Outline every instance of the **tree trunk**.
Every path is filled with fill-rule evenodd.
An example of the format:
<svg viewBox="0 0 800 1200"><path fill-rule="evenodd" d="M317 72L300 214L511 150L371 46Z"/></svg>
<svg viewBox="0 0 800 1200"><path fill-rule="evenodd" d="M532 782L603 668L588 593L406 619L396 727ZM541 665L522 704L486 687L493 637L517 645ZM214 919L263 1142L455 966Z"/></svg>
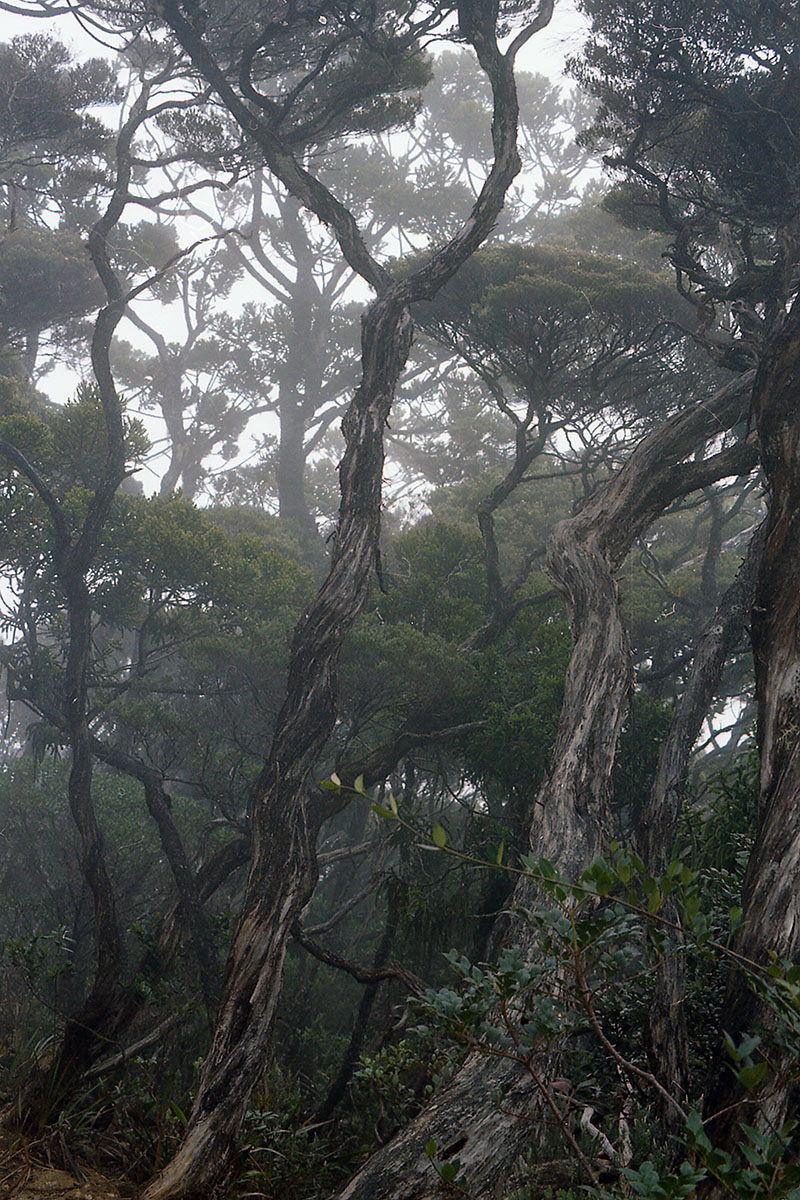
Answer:
<svg viewBox="0 0 800 1200"><path fill-rule="evenodd" d="M305 427L304 410L296 390L279 404L280 434L276 467L280 517L288 522L303 538L316 533L316 527L307 505L304 485L305 465Z"/></svg>
<svg viewBox="0 0 800 1200"><path fill-rule="evenodd" d="M769 495L765 550L760 570L752 623L760 761L756 837L743 884L743 914L735 945L735 953L763 968L774 954L778 960L796 960L800 949L800 646L800 356L800 300L796 299L782 329L774 336L763 357L754 388L753 407ZM762 1086L746 1093L729 1067L721 1048L711 1071L704 1109L712 1142L733 1151L740 1141L739 1122L781 1128L790 1086L783 1072L786 1056L778 1049L766 1050L775 1071L769 1070ZM768 1045L777 1019L768 1005L750 988L746 973L737 967L730 973L720 1027L738 1042L747 1034L758 1033Z"/></svg>
<svg viewBox="0 0 800 1200"><path fill-rule="evenodd" d="M279 201L282 223L294 258L296 277L290 289L289 311L291 323L291 336L287 349L287 360L280 377L278 407L280 429L276 474L280 517L291 523L303 542L317 539L316 524L309 510L305 490L306 450L305 442L307 416L316 412L316 399L321 389L320 351L317 325L324 302L314 277L315 255L310 242L309 233L301 218L301 205L292 194Z"/></svg>
<svg viewBox="0 0 800 1200"><path fill-rule="evenodd" d="M101 542L104 527L118 489L125 476L126 446L122 410L110 366L110 343L125 308L125 298L109 259L107 238L121 217L127 202L132 168L131 141L146 118L151 82L145 80L122 125L116 144L117 169L114 189L106 209L92 227L88 239L88 250L106 292L107 303L98 314L92 335L91 358L108 446L102 476L90 497L80 527L75 530L70 517L50 487L20 453L3 442L0 452L28 480L46 509L51 524L55 573L65 598L69 625L69 636L63 692L64 710L72 757L68 789L70 809L79 835L81 868L94 903L96 967L90 991L79 1011L68 1017L56 1061L57 1075L48 1080L45 1111L41 1076L34 1077L17 1109L23 1123L53 1114L61 1104L72 1082L82 1075L96 1046L113 1040L123 958L113 891L105 864L103 842L93 803L87 679L92 645L92 604L87 578Z"/></svg>
<svg viewBox="0 0 800 1200"><path fill-rule="evenodd" d="M163 382L158 401L169 439L169 462L160 482L159 495L163 498L170 497L181 484L184 497L190 501L194 498L194 490L187 486L186 477L192 458L189 435L185 425L185 403L183 389L183 367L182 356L176 358L159 334L157 343L158 355L163 377ZM192 464L197 468L200 464Z"/></svg>
<svg viewBox="0 0 800 1200"><path fill-rule="evenodd" d="M347 448L340 469L342 500L331 568L325 583L295 632L285 702L278 721L270 757L258 781L252 807L253 861L242 910L227 965L217 1030L206 1063L187 1136L177 1155L146 1193L148 1199L213 1195L225 1174L229 1151L237 1135L249 1096L264 1068L281 984L285 949L291 930L312 892L316 877L313 845L309 839L304 802L308 778L334 725L338 658L343 640L363 604L375 558L379 530L384 428L398 376L410 347L411 324L407 309L393 298L377 300L365 316L363 345L364 376L344 423Z"/></svg>
<svg viewBox="0 0 800 1200"><path fill-rule="evenodd" d="M668 865L685 794L687 774L691 753L716 691L725 663L747 628L766 529L761 525L751 540L745 559L698 642L689 680L673 716L659 759L656 775L647 803L636 828L638 851L651 875L662 875ZM677 952L662 962L656 978L654 993L647 1020L648 1055L651 1069L669 1094L685 1108L689 1085L689 1060L685 1008L685 973L683 957ZM682 1157L683 1122L673 1105L667 1105L659 1095L660 1118L667 1152Z"/></svg>
<svg viewBox="0 0 800 1200"><path fill-rule="evenodd" d="M72 761L68 786L70 809L79 834L81 870L92 895L96 941L96 970L90 991L79 1011L67 1019L60 1056L59 1071L67 1079L84 1071L89 1064L92 1051L97 1042L114 1035L108 1027L109 1014L115 1009L119 993L123 961L122 943L112 885L106 869L103 839L97 820L92 797L92 763L88 722L87 674L91 643L91 605L88 587L82 573L77 578L64 578L70 621L69 648L65 684L65 704Z"/></svg>
<svg viewBox="0 0 800 1200"><path fill-rule="evenodd" d="M369 1021L381 981L373 978L365 987L358 1007L349 1042L344 1054L339 1070L325 1097L314 1115L314 1125L329 1121L345 1094L358 1061L366 1034ZM398 915L397 897L389 896L385 929L373 958L373 969L376 970L386 965L396 931Z"/></svg>
<svg viewBox="0 0 800 1200"><path fill-rule="evenodd" d="M250 1094L265 1065L281 983L285 948L291 929L312 891L316 873L305 805L308 778L335 723L338 655L346 635L364 603L378 550L384 451L383 436L397 381L411 347L410 303L434 295L487 237L502 207L506 191L521 166L516 144L518 108L512 67L520 35L505 56L497 48L493 16L465 5L465 30L492 85L494 165L468 218L455 236L407 279L396 282L368 253L351 214L294 157L265 118L256 117L220 69L211 52L176 3L167 0L160 9L176 37L284 185L334 231L347 262L380 293L362 320L362 379L342 423L346 449L339 471L341 501L329 575L295 632L290 659L286 700L278 719L270 755L255 789L252 815L253 861L242 909L228 961L216 1033L205 1066L186 1137L174 1159L146 1191L146 1200L206 1199L219 1192ZM537 21L547 24L553 4L546 0Z"/></svg>
<svg viewBox="0 0 800 1200"><path fill-rule="evenodd" d="M36 1129L57 1113L71 1085L84 1074L97 1048L107 1051L114 1042L116 1031L114 1015L120 1008L123 950L112 884L106 868L103 837L96 816L92 795L92 762L88 724L87 673L91 642L91 601L82 566L72 564L69 544L62 544L57 552L58 571L67 599L69 639L64 691L64 708L72 760L68 783L69 806L79 837L81 871L93 903L96 961L92 984L79 1009L67 1016L59 1051L36 1067L12 1105L2 1111L2 1124Z"/></svg>
<svg viewBox="0 0 800 1200"><path fill-rule="evenodd" d="M178 897L163 915L157 926L153 946L147 949L131 973L134 980L141 977L151 984L162 978L179 949L184 931L188 928L191 936L192 926L188 919L186 905ZM215 893L229 877L249 862L249 838L241 836L221 846L197 871L194 886L197 904L201 905ZM146 1005L146 996L142 989L127 987L120 1011L116 1014L114 1027L117 1040L131 1027ZM212 957L213 972L210 976L213 998L218 999L219 983L215 957ZM92 1064L91 1075L97 1074L97 1064ZM203 912L203 919L208 930L208 921ZM119 1062L126 1062L124 1054Z"/></svg>
<svg viewBox="0 0 800 1200"><path fill-rule="evenodd" d="M175 886L182 927L189 934L198 969L202 997L212 1031L220 989L220 976L211 926L203 907L203 901L210 893L201 894L202 881L199 873L196 877L172 813L170 797L165 793L159 773L117 747L92 736L89 746L95 757L121 773L140 782L144 790L146 806L156 825L163 852L170 868ZM127 994L121 1001L116 1026L118 1034L127 1028L141 1005ZM166 944L172 945L170 953L159 952L160 970L165 968L177 948L177 935L173 934ZM235 855L229 856L226 846L217 854L223 856L225 861L236 862ZM170 926L170 920L163 921L158 944ZM57 714L48 715L48 719L57 724Z"/></svg>
<svg viewBox="0 0 800 1200"><path fill-rule="evenodd" d="M212 930L201 901L196 880L178 829L173 818L169 801L159 781L148 777L144 782L147 807L156 824L163 851L168 861L178 895L178 901L185 926L189 933L198 968L201 992L211 1030L215 1019L220 983Z"/></svg>
<svg viewBox="0 0 800 1200"><path fill-rule="evenodd" d="M637 537L678 497L754 465L754 447L740 446L703 460L683 461L701 445L740 420L751 380L747 376L722 389L709 400L668 421L642 442L619 473L591 499L577 516L557 525L548 544L546 569L567 606L575 644L566 679L565 693L551 770L536 799L530 841L535 853L550 860L558 872L574 879L600 853L604 838L611 833L610 780L617 740L633 679L628 638L621 615L614 574ZM529 1070L517 1062L486 1057L472 1052L450 1085L396 1138L373 1156L339 1196L339 1200L435 1200L451 1193L433 1168L423 1146L433 1139L439 1162L458 1156L470 1195L488 1196L531 1137L531 1125L547 1102L550 1064L545 1056ZM536 954L532 931L522 914L536 902L536 885L524 877L514 891L512 920L506 940L531 961Z"/></svg>

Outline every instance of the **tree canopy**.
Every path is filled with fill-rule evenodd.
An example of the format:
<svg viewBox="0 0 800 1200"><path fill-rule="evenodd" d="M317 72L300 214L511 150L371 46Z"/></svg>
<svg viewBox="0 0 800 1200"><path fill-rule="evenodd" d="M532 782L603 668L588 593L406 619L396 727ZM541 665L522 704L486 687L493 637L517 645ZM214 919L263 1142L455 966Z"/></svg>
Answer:
<svg viewBox="0 0 800 1200"><path fill-rule="evenodd" d="M594 1196L773 1198L796 1192L798 945L798 600L800 484L796 12L790 3L581 0L585 42L562 81L518 69L517 59L554 18L551 0L268 3L86 0L77 15L105 52L83 60L50 35L51 0L8 5L40 23L0 48L0 467L2 679L8 714L0 783L4 911L0 919L0 1076L11 1195L23 1198L31 1152L68 1171L93 1170L148 1199L442 1200L452 1194L520 1200L588 1187Z"/></svg>

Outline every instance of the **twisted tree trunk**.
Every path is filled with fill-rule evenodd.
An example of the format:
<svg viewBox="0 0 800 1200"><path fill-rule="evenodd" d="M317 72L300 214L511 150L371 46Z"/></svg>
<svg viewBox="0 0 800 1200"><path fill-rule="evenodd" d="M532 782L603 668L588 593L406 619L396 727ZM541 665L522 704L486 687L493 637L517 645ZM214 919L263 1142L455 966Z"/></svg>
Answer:
<svg viewBox="0 0 800 1200"><path fill-rule="evenodd" d="M755 463L755 446L742 444L703 460L686 458L722 430L733 427L746 410L751 376L734 381L709 400L668 421L643 441L620 472L590 500L578 515L557 525L548 546L546 569L566 604L575 642L567 679L552 768L537 797L531 833L531 847L567 877L576 877L598 854L611 830L610 781L617 740L633 680L629 645L614 576L636 538L676 499L727 475L749 470ZM410 1126L374 1155L339 1195L339 1200L437 1200L451 1191L434 1170L423 1147L432 1139L440 1163L458 1156L470 1195L490 1195L531 1136L531 1126L549 1100L548 1058L526 1068L522 1063L472 1053L452 1082ZM535 885L524 877L514 891L512 921L506 939L532 961L537 953L530 926L521 914L536 902Z"/></svg>
<svg viewBox="0 0 800 1200"><path fill-rule="evenodd" d="M109 259L108 238L126 207L132 171L131 144L146 116L153 80L144 81L117 138L115 187L103 215L93 224L88 241L89 253L106 292L107 302L98 314L92 335L91 358L107 441L106 458L100 480L91 495L82 522L76 528L66 507L32 465L13 446L0 442L0 453L30 484L47 511L51 529L55 573L65 600L69 629L62 702L72 759L68 785L69 806L79 837L81 869L93 902L96 953L95 973L88 993L80 1008L68 1017L52 1074L44 1087L44 1072L36 1071L16 1105L3 1114L4 1119L18 1119L26 1125L55 1114L74 1080L82 1075L98 1047L105 1049L114 1041L123 963L123 951L112 884L106 867L103 838L92 799L92 762L88 696L88 674L92 643L92 605L88 579L118 487L125 477L126 446L122 410L110 366L110 344L127 301Z"/></svg>
<svg viewBox="0 0 800 1200"><path fill-rule="evenodd" d="M309 776L335 723L338 657L345 637L363 605L378 551L384 447L383 436L397 381L411 347L410 303L434 295L488 235L501 209L507 189L521 166L516 144L518 110L513 71L514 55L523 42L518 37L504 56L496 46L494 18L465 5L462 32L472 44L492 86L495 162L469 217L458 233L409 278L396 283L367 252L351 214L298 162L266 119L253 115L177 4L169 0L161 9L177 38L284 185L332 229L348 262L379 292L362 321L362 378L342 424L346 447L339 471L341 502L329 574L294 634L285 699L269 755L255 789L252 804L253 859L246 892L226 970L216 1030L185 1139L175 1157L146 1191L147 1200L205 1199L220 1192L248 1099L266 1063L289 935L314 886L316 875L313 844L304 801ZM548 22L553 4L546 0L539 17L541 24Z"/></svg>
<svg viewBox="0 0 800 1200"><path fill-rule="evenodd" d="M789 314L763 356L754 389L753 406L769 496L765 549L760 569L752 622L760 767L756 838L743 884L743 913L734 951L754 964L765 967L773 954L779 960L796 960L800 950L800 585L800 305L796 298ZM785 1054L778 1049L770 1053L771 1066L761 1087L746 1092L730 1069L726 1053L720 1048L707 1088L704 1110L709 1135L715 1143L733 1151L741 1141L739 1122L757 1123L778 1130L784 1119L790 1084ZM720 1025L737 1043L745 1034L760 1033L768 1043L777 1018L766 1002L750 988L746 973L737 967L730 974Z"/></svg>

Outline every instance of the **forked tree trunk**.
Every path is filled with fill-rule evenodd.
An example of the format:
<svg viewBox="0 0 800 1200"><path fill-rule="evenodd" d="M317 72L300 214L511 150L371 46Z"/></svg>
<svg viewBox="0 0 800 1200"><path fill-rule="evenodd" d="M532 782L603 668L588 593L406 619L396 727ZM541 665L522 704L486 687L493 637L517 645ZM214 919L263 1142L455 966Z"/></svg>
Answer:
<svg viewBox="0 0 800 1200"><path fill-rule="evenodd" d="M568 671L552 769L537 797L531 835L533 852L549 859L560 873L574 878L597 856L611 831L610 780L618 736L633 679L628 637L623 623L614 575L633 543L673 500L727 475L748 469L754 462L754 448L741 446L702 461L684 461L709 439L738 422L746 406L750 380L742 378L679 417L667 421L635 450L625 467L591 499L576 517L558 524L549 543L546 569L566 603L575 643ZM486 1196L502 1180L531 1136L531 1126L547 1103L549 1059L545 1056L529 1070L515 1062L472 1053L454 1079L407 1129L374 1155L339 1195L339 1200L431 1200L451 1194L451 1187L441 1182L423 1148L432 1139L440 1162L458 1156L470 1196ZM514 891L512 922L506 939L531 960L537 955L530 927L520 914L536 901L534 884L523 878Z"/></svg>
<svg viewBox="0 0 800 1200"><path fill-rule="evenodd" d="M743 884L743 914L735 945L736 953L763 968L774 954L780 960L796 960L800 950L800 300L796 299L788 317L763 357L754 390L753 403L769 497L766 546L759 575L752 625L758 719L757 726L760 766L756 837ZM726 1054L721 1049L713 1067L704 1105L708 1131L714 1143L734 1151L740 1141L739 1122L779 1129L785 1116L790 1080L782 1071L787 1065L780 1050L769 1051L772 1067L760 1088L745 1093L729 1067ZM736 969L730 973L720 1027L738 1043L746 1033L761 1033L768 1044L776 1018L767 1004L753 992L743 971Z"/></svg>
<svg viewBox="0 0 800 1200"><path fill-rule="evenodd" d="M363 605L378 552L384 448L383 435L398 378L410 349L412 329L408 305L435 294L487 237L501 209L507 189L521 166L515 142L518 112L513 72L514 52L502 56L496 46L494 20L466 5L466 33L492 85L495 162L468 220L454 237L409 278L396 284L366 250L351 214L295 159L266 120L255 118L176 3L168 2L161 8L175 35L285 186L333 230L348 261L380 294L362 318L362 379L342 424L346 447L339 471L341 501L329 575L295 632L290 660L286 700L279 716L269 758L254 791L252 810L253 860L244 901L226 970L216 1032L206 1063L186 1137L175 1157L145 1192L147 1200L207 1200L222 1189L230 1156L251 1092L266 1065L288 937L315 884L316 868L305 803L308 780L336 720L338 656L345 637ZM548 0L542 8L541 23L546 23L553 9Z"/></svg>

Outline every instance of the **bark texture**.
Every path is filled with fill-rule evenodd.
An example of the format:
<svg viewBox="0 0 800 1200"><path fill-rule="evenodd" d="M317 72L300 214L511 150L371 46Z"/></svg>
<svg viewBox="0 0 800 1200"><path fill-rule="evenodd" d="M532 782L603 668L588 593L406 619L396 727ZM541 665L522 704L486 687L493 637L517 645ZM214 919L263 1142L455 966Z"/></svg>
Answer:
<svg viewBox="0 0 800 1200"><path fill-rule="evenodd" d="M332 229L348 262L379 292L362 321L362 378L342 423L346 449L339 471L341 502L329 574L295 632L290 659L286 700L279 716L271 750L254 792L251 817L253 859L244 901L226 968L217 1026L185 1139L176 1156L146 1191L146 1200L205 1199L222 1191L228 1162L250 1094L265 1066L280 988L287 940L316 882L314 847L304 803L309 776L335 723L338 659L343 640L363 605L378 549L384 452L383 435L398 378L411 347L410 303L433 295L481 243L492 228L520 162L516 146L517 106L512 54L500 55L495 38L494 17L469 9L461 31L472 44L492 86L495 162L471 213L459 232L410 277L396 284L367 251L351 215L294 157L265 118L257 117L236 92L176 3L161 8L176 37L287 189ZM542 10L549 20L551 4Z"/></svg>
<svg viewBox="0 0 800 1200"><path fill-rule="evenodd" d="M765 549L760 569L752 622L760 761L756 838L743 885L743 915L735 946L736 953L753 963L764 966L771 955L796 961L800 948L800 586L800 300L796 300L788 316L764 354L754 388L753 403L769 497ZM713 1141L734 1150L740 1140L738 1123L758 1120L775 1128L783 1123L789 1088L778 1053L761 1089L745 1094L729 1069L724 1052L720 1051L706 1091L705 1111ZM720 1027L738 1041L747 1033L763 1033L767 1040L775 1018L767 1005L752 991L742 970L730 974Z"/></svg>
<svg viewBox="0 0 800 1200"><path fill-rule="evenodd" d="M551 771L537 797L530 840L534 852L549 859L558 871L575 878L597 855L611 829L610 780L617 740L633 679L628 638L621 615L615 573L634 541L673 500L725 476L749 470L755 465L755 445L740 445L705 459L689 458L702 444L739 421L747 407L751 377L743 377L687 412L668 421L642 442L619 473L590 500L578 515L557 525L548 545L546 570L567 606L574 641ZM473 1053L450 1084L407 1129L374 1155L339 1195L339 1200L436 1200L451 1193L448 1185L441 1182L423 1149L431 1138L436 1144L439 1161L458 1156L471 1196L490 1196L530 1137L532 1126L549 1097L546 1061L523 1064ZM536 953L530 928L520 914L535 901L535 889L529 879L520 880L511 903L515 913L506 939L532 959Z"/></svg>

